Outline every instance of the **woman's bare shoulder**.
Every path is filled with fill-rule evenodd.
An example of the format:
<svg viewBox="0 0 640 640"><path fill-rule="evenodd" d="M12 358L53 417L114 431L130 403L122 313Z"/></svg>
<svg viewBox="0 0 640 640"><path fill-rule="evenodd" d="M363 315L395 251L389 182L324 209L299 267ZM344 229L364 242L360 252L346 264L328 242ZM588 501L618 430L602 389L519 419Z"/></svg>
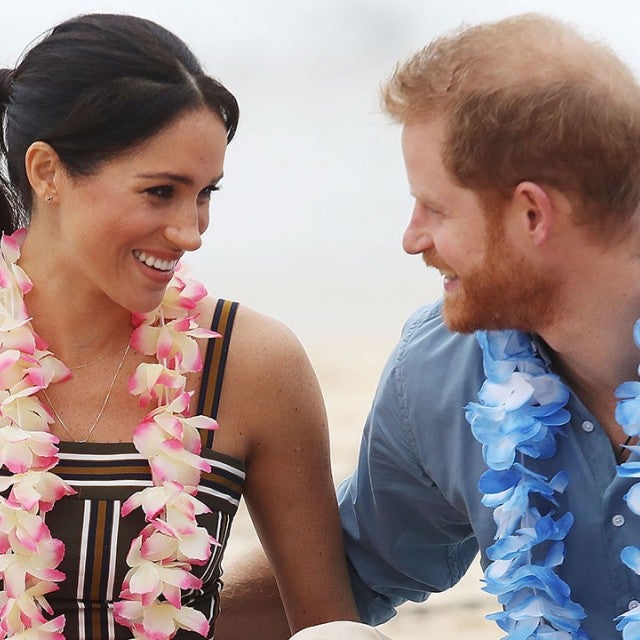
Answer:
<svg viewBox="0 0 640 640"><path fill-rule="evenodd" d="M281 321L240 304L237 309L230 344L225 376L226 407L245 424L262 424L261 432L269 423L280 431L290 421L296 412L318 416L324 421L324 408L316 376L308 357L300 342L292 330Z"/></svg>
<svg viewBox="0 0 640 640"><path fill-rule="evenodd" d="M250 348L263 342L265 346L277 349L282 348L296 348L300 346L300 342L292 331L281 321L273 317L257 311L243 304L237 303L233 328L234 349L246 347ZM200 326L208 329L211 325L216 306L221 300L208 296L198 303L197 312Z"/></svg>
<svg viewBox="0 0 640 640"><path fill-rule="evenodd" d="M300 342L292 330L280 320L262 313L243 305L239 305L237 312L234 329L235 348L243 354L253 358L260 356L274 358L286 358L303 350Z"/></svg>

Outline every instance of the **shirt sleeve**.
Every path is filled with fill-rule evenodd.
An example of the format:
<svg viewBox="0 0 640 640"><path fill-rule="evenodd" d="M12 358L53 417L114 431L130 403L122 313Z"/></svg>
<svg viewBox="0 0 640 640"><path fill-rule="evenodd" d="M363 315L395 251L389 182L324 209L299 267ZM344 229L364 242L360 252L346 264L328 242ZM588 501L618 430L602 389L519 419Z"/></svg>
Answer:
<svg viewBox="0 0 640 640"><path fill-rule="evenodd" d="M395 607L406 600L424 601L430 593L445 590L457 582L467 569L477 552L478 547L466 515L449 503L429 475L423 459L425 451L429 451L429 438L439 437L429 422L439 418L429 415L429 406L411 406L426 401L419 393L420 386L412 383L412 377L433 375L428 384L437 386L437 371L413 371L415 365L407 366L407 353L415 347L412 335L415 328L410 321L405 328L403 338L384 369L365 427L356 471L339 486L338 491L347 554L356 601L363 621L369 624L380 624L395 615ZM416 441L416 430L408 416L423 415L424 423L420 425L420 455ZM413 324L417 326L421 319L416 319ZM421 340L420 347L425 348L425 342Z"/></svg>

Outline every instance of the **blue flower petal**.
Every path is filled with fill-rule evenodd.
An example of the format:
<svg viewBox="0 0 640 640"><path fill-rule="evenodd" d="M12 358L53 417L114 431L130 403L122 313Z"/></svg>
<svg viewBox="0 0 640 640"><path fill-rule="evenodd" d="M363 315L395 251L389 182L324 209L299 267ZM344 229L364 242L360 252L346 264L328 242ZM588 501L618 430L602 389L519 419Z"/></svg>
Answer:
<svg viewBox="0 0 640 640"><path fill-rule="evenodd" d="M540 428L537 434L538 437L532 439L519 447L519 450L530 457L547 459L553 456L557 449L557 445L555 439L548 429Z"/></svg>
<svg viewBox="0 0 640 640"><path fill-rule="evenodd" d="M512 411L521 407L528 403L534 393L534 389L526 377L518 373L514 373L507 378L504 382L498 383L486 381L481 388L478 397L484 404L499 408L505 411Z"/></svg>
<svg viewBox="0 0 640 640"><path fill-rule="evenodd" d="M640 462L636 461L631 462L629 461L617 466L617 475L622 478L640 478ZM636 453L640 453L640 446L635 446L631 447L625 447L636 452Z"/></svg>
<svg viewBox="0 0 640 640"><path fill-rule="evenodd" d="M618 623L616 627L617 630L622 630L623 634L622 633L623 640L640 640L640 612L638 608L627 611L615 618Z"/></svg>
<svg viewBox="0 0 640 640"><path fill-rule="evenodd" d="M636 398L618 401L615 412L615 417L618 423L620 424L627 435L640 435L640 398Z"/></svg>
<svg viewBox="0 0 640 640"><path fill-rule="evenodd" d="M546 374L530 378L529 383L533 388L535 393L535 399L540 406L545 405L552 404L564 405L568 401L569 395L569 390L562 382L558 376L553 374Z"/></svg>
<svg viewBox="0 0 640 640"><path fill-rule="evenodd" d="M633 570L636 574L640 575L640 550L638 547L628 546L621 551L620 556L621 561L628 567Z"/></svg>
<svg viewBox="0 0 640 640"><path fill-rule="evenodd" d="M618 386L615 392L615 397L621 399L634 398L640 395L640 382L636 381L627 381Z"/></svg>
<svg viewBox="0 0 640 640"><path fill-rule="evenodd" d="M503 471L498 471L490 469L481 474L478 484L478 488L482 493L489 494L500 493L513 488L517 483L521 476L517 469L511 469Z"/></svg>
<svg viewBox="0 0 640 640"><path fill-rule="evenodd" d="M568 487L569 477L567 471L560 471L552 478L549 484L552 489L556 492L562 493Z"/></svg>
<svg viewBox="0 0 640 640"><path fill-rule="evenodd" d="M640 349L640 320L637 320L634 326L633 333L634 341L637 347Z"/></svg>
<svg viewBox="0 0 640 640"><path fill-rule="evenodd" d="M565 553L565 546L563 542L557 541L551 545L549 551L545 560L545 566L549 567L553 567L561 565L564 561Z"/></svg>
<svg viewBox="0 0 640 640"><path fill-rule="evenodd" d="M640 515L640 483L634 483L625 495L624 498L630 510L637 515Z"/></svg>

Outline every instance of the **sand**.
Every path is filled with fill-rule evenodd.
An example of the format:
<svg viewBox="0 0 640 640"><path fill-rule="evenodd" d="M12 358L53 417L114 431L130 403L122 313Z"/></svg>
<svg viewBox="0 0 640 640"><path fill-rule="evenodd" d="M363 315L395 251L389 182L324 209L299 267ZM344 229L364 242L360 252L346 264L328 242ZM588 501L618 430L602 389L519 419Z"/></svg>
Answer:
<svg viewBox="0 0 640 640"><path fill-rule="evenodd" d="M329 350L325 344L305 344L323 389L330 424L332 467L336 483L350 473L356 461L361 431L370 405L380 372L393 343L387 341L352 341L339 347L334 343ZM504 635L495 625L484 618L485 614L498 610L495 599L481 591L481 570L476 562L457 586L446 593L432 595L426 603L407 603L400 607L397 616L379 628L393 640L497 640ZM241 504L227 553L241 553L243 546L256 540L246 509Z"/></svg>

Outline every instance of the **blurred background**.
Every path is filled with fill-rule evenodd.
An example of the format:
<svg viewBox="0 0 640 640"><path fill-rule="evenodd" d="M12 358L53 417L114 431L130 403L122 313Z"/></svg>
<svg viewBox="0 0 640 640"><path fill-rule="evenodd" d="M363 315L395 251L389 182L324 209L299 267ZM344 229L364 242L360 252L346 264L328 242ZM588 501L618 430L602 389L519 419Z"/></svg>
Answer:
<svg viewBox="0 0 640 640"><path fill-rule="evenodd" d="M334 340L394 342L403 319L419 304L438 295L440 283L435 274L427 273L418 258L406 257L399 243L411 207L399 146L399 130L378 113L377 89L398 61L425 44L435 35L460 25L527 11L541 11L562 17L605 39L633 66L640 55L637 43L640 9L634 1L522 0L452 0L446 3L433 0L154 0L23 0L4 4L0 32L0 65L13 66L26 45L55 23L78 13L98 11L134 13L157 21L187 40L208 70L236 94L242 111L239 132L229 149L222 191L214 197L211 225L202 250L191 261L212 292L230 297L285 320L309 346L321 341L329 351Z"/></svg>
<svg viewBox="0 0 640 640"><path fill-rule="evenodd" d="M347 475L355 462L359 436L381 368L407 316L416 307L439 296L441 284L437 275L426 270L418 257L404 256L399 242L411 208L400 150L398 128L389 124L378 111L378 87L397 63L439 33L462 25L529 11L545 12L569 21L588 33L604 39L637 71L639 62L640 5L633 1L521 0L295 0L112 0L108 1L25 0L3 4L0 34L0 65L13 67L27 45L55 23L82 12L127 12L153 19L182 37L199 56L204 66L237 96L242 111L238 135L229 148L222 189L212 200L212 222L202 249L188 261L213 295L232 298L282 320L298 334L315 366L325 394L330 421L335 481ZM395 638L495 639L501 635L482 615L496 606L480 593L479 572L476 566L452 594L434 596L427 606L406 605L384 631ZM245 513L241 513L231 549L238 554L253 535Z"/></svg>

